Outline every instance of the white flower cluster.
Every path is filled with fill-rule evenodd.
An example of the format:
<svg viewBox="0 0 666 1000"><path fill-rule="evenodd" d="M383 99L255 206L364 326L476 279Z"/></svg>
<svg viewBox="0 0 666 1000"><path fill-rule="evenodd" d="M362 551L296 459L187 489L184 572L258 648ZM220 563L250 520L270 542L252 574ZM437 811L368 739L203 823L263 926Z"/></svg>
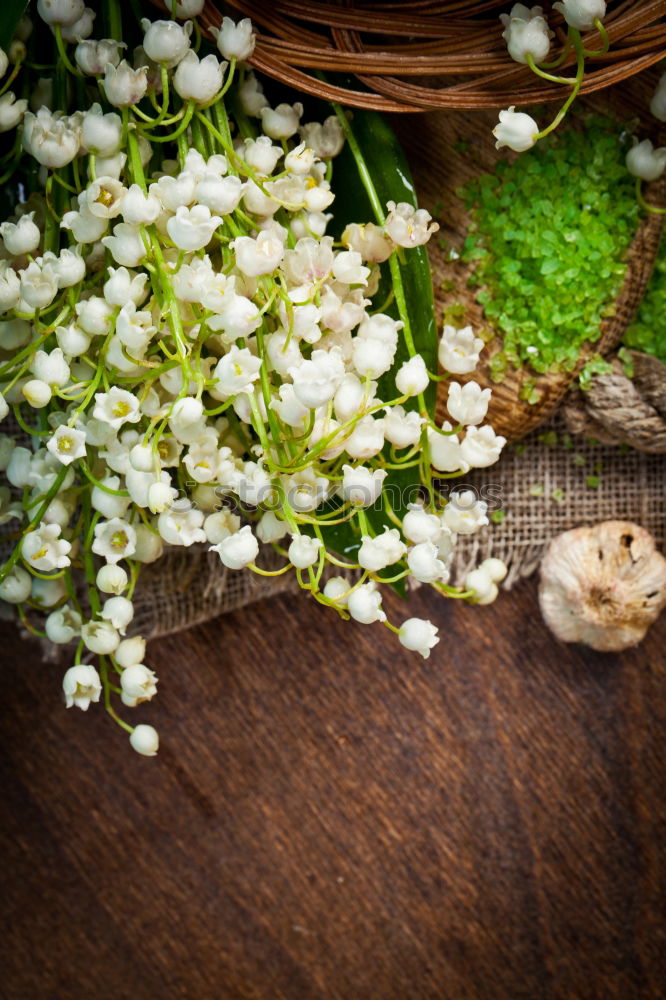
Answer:
<svg viewBox="0 0 666 1000"><path fill-rule="evenodd" d="M46 198L34 192L0 228L4 248L0 265L0 421L11 411L33 437L28 447L11 434L0 435L0 464L9 485L0 495L2 519L21 522L21 540L0 573L0 598L47 614L43 630L54 643L76 643L74 662L62 681L67 705L84 709L117 689L126 708L151 700L158 679L144 662L144 639L126 636L134 614L132 597L141 565L158 559L166 546L208 545L228 569L259 572L260 543L273 545L316 599L361 623L387 621L378 584L402 578L460 596L447 582L456 536L487 525L486 505L464 489L438 505L431 474L455 475L494 463L505 443L485 421L491 391L471 381L450 383L447 403L450 422L435 425L422 398L432 376L414 346L407 313L399 319L372 308L381 266L395 251L424 245L437 227L426 211L390 201L383 219L348 226L339 244L329 235L332 159L343 147L346 120L333 115L322 123L301 123L301 104L270 106L255 75L245 70L237 87L238 122L229 121L222 97L255 44L250 22L224 20L216 38L220 54L201 57L191 48L192 23L144 21L144 46L134 66L121 59L122 41L78 39L73 57L80 72L97 81L100 101L73 112L21 109L23 150L45 170ZM474 371L483 344L471 329L445 327L438 354L444 370L462 377ZM382 503L390 469L420 466L426 492L423 504ZM38 0L66 58L63 40L86 15L80 0ZM412 617L395 630L404 646L427 657L438 639L435 625ZM358 531L358 556L342 561L326 545L327 526L349 522ZM158 737L152 727L121 722L138 753L155 754ZM479 579L478 601L494 597L496 575ZM329 566L358 571L355 578L323 576ZM196 14L200 3L176 3L178 17ZM384 525L370 517L370 506L383 511ZM84 576L88 594L83 598L75 574Z"/></svg>
<svg viewBox="0 0 666 1000"><path fill-rule="evenodd" d="M647 139L640 141L634 137L632 146L626 154L626 165L629 172L636 178L639 191L639 200L646 209L653 209L650 205L644 202L640 194L640 181L651 182L660 178L666 169L666 147L655 148L652 142ZM660 121L666 121L666 72L660 78L650 103L650 112Z"/></svg>
<svg viewBox="0 0 666 1000"><path fill-rule="evenodd" d="M572 87L572 93L552 123L541 131L536 121L528 114L515 111L515 105L499 113L499 122L493 131L497 148L507 147L517 152L523 152L531 148L537 140L556 128L579 90L583 79L585 58L604 55L608 47L608 38L601 22L606 13L606 0L562 0L552 5L561 14L568 27L567 52L569 43L573 44L577 58L576 77L557 77L539 67L548 57L553 34L540 6L530 8L521 3L514 4L509 14L501 14L500 19L504 28L502 35L507 44L508 53L515 62L529 65L536 75L552 82ZM589 51L583 47L579 32L598 29L604 40L604 48L598 52Z"/></svg>

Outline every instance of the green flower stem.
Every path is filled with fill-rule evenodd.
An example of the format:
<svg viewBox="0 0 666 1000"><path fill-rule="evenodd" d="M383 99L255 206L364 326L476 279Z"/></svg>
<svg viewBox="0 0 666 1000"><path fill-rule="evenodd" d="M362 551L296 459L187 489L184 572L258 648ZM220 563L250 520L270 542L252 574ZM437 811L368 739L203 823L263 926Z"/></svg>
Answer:
<svg viewBox="0 0 666 1000"><path fill-rule="evenodd" d="M646 201L642 193L642 182L641 178L636 178L636 195L638 203L642 209L650 213L658 215L666 214L666 208L653 205Z"/></svg>
<svg viewBox="0 0 666 1000"><path fill-rule="evenodd" d="M373 579L377 582L383 584L391 584L403 579L409 575L410 569L401 571L395 575L388 578L381 577L379 574L371 574Z"/></svg>
<svg viewBox="0 0 666 1000"><path fill-rule="evenodd" d="M375 532L371 528L364 510L360 507L357 512L357 515L360 527L363 534L374 538Z"/></svg>
<svg viewBox="0 0 666 1000"><path fill-rule="evenodd" d="M126 561L130 570L130 580L126 595L128 599L132 600L141 570L141 562L127 558Z"/></svg>
<svg viewBox="0 0 666 1000"><path fill-rule="evenodd" d="M76 77L80 77L82 75L77 68L71 62L67 54L62 35L61 25L55 23L54 28L54 33L59 56L60 60L70 74Z"/></svg>
<svg viewBox="0 0 666 1000"><path fill-rule="evenodd" d="M195 110L196 105L193 101L189 101L179 126L173 132L166 135L154 136L150 135L150 143L156 142L160 143L178 140L180 149L180 140L189 125ZM186 152L190 148L186 142L185 147Z"/></svg>
<svg viewBox="0 0 666 1000"><path fill-rule="evenodd" d="M23 530L21 539L13 551L10 557L0 569L0 583L5 579L19 560L21 553L21 547L23 538L27 534L41 522L42 518L48 507L60 488L68 470L67 466L62 466L58 473L52 485L46 494L43 502L38 509L37 513Z"/></svg>
<svg viewBox="0 0 666 1000"><path fill-rule="evenodd" d="M327 550L322 533L319 527L316 524L313 529L321 544L319 551L319 557L316 571L314 571L314 577L313 584L317 591L319 591L320 582L326 564Z"/></svg>
<svg viewBox="0 0 666 1000"><path fill-rule="evenodd" d="M14 67L11 72L9 76L0 89L0 97L9 89L13 82L16 78L22 67L22 63L18 62Z"/></svg>
<svg viewBox="0 0 666 1000"><path fill-rule="evenodd" d="M527 64L534 73L540 77L551 82L566 85L573 85L576 80L569 77L564 77L556 76L546 72L538 67L535 63L532 56L529 52L527 55Z"/></svg>
<svg viewBox="0 0 666 1000"><path fill-rule="evenodd" d="M267 358L262 327L260 325L256 331L258 353L262 362L260 370L260 380L262 393L274 444L281 465L285 465L285 457L283 449L279 443L282 438L275 413L270 405L271 401L271 385L266 362Z"/></svg>
<svg viewBox="0 0 666 1000"><path fill-rule="evenodd" d="M89 493L85 493L83 497L83 518L86 525L86 531L83 543L83 549L86 551L90 550L93 542L95 528L101 516L100 512L96 511L91 518L91 498Z"/></svg>
<svg viewBox="0 0 666 1000"><path fill-rule="evenodd" d="M154 126L157 120L152 118L144 112L136 105L131 106L132 113L139 116L145 124L137 123L137 127L142 130L151 130ZM179 110L169 117L164 119L157 124L162 127L173 125L182 120L184 113L185 115L186 105L183 105Z"/></svg>
<svg viewBox="0 0 666 1000"><path fill-rule="evenodd" d="M112 719L123 729L129 734L133 734L134 728L123 720L116 712L111 704L111 696L112 686L109 682L107 660L103 655L100 659L100 676L104 691L104 703L105 709Z"/></svg>
<svg viewBox="0 0 666 1000"><path fill-rule="evenodd" d="M285 566L278 570L270 571L265 570L258 567L254 563L248 564L247 568L254 573L266 577L275 577L283 575L292 568L292 564L289 561Z"/></svg>
<svg viewBox="0 0 666 1000"><path fill-rule="evenodd" d="M44 437L48 436L52 433L50 429L44 430L30 427L24 420L21 414L19 404L13 404L12 408L14 416L17 422L24 431L31 436Z"/></svg>
<svg viewBox="0 0 666 1000"><path fill-rule="evenodd" d="M406 469L416 467L421 464L421 460L419 459L412 461L408 461L395 463L387 462L380 460L378 464L379 468L387 470Z"/></svg>
<svg viewBox="0 0 666 1000"><path fill-rule="evenodd" d="M553 61L540 63L543 69L557 69L565 60L571 47L571 35L568 33L561 53L559 57Z"/></svg>
<svg viewBox="0 0 666 1000"><path fill-rule="evenodd" d="M535 139L541 139L557 128L580 91L584 75L584 51L580 34L578 30L571 28L570 32L576 53L577 61L577 69L571 93L551 124L537 134Z"/></svg>
<svg viewBox="0 0 666 1000"><path fill-rule="evenodd" d="M91 483L105 493L114 496L128 497L131 495L125 490L114 490L104 485L94 476L86 462L83 458L78 460L77 467Z"/></svg>
<svg viewBox="0 0 666 1000"><path fill-rule="evenodd" d="M54 580L62 578L67 571L66 567L54 573L42 573L27 563L26 568L30 575L36 578L44 580Z"/></svg>
<svg viewBox="0 0 666 1000"><path fill-rule="evenodd" d="M602 48L599 50L589 50L585 48L583 50L584 55L587 57L593 58L602 56L608 53L610 45L609 37L604 25L599 18L595 18L594 25L601 37L602 41Z"/></svg>
<svg viewBox="0 0 666 1000"><path fill-rule="evenodd" d="M130 121L128 108L122 108L122 115L123 129L129 154L129 162L130 172L133 182L138 184L143 192L147 193L147 186L139 149L138 144L134 130L134 123Z"/></svg>
<svg viewBox="0 0 666 1000"><path fill-rule="evenodd" d="M210 118L210 112L212 109L212 116L214 117L218 132L221 138L223 146L227 148L233 147L229 123L224 102L216 102L213 108L208 110L204 116L207 122L212 125ZM230 173L234 175L239 174L232 160L228 165Z"/></svg>
<svg viewBox="0 0 666 1000"><path fill-rule="evenodd" d="M99 366L93 378L88 385L83 401L73 412L69 418L68 422L68 426L73 427L79 414L85 411L98 387L102 377L104 365L103 354L104 356L104 347L102 350L102 365ZM105 348L111 335L110 334L104 346Z"/></svg>
<svg viewBox="0 0 666 1000"><path fill-rule="evenodd" d="M327 554L327 559L331 564L343 569L353 570L360 568L360 564L341 560L340 558L329 552ZM350 592L354 588L350 587Z"/></svg>
<svg viewBox="0 0 666 1000"><path fill-rule="evenodd" d="M327 515L321 515L317 517L309 517L303 514L299 515L299 523L315 526L323 525L325 527L345 523L349 523L354 517L356 512L352 509L346 517L337 518Z"/></svg>
<svg viewBox="0 0 666 1000"><path fill-rule="evenodd" d="M183 367L186 381L193 376L188 355L188 345L183 330L178 303L171 284L159 241L153 226L150 226L149 237L154 257L157 267L158 275L165 302L168 306L172 332L176 343L177 353Z"/></svg>
<svg viewBox="0 0 666 1000"><path fill-rule="evenodd" d="M190 147L186 136L182 130L180 130L177 136L177 145L180 164L182 169L184 169L185 161Z"/></svg>
<svg viewBox="0 0 666 1000"><path fill-rule="evenodd" d="M274 196L265 186L266 179L259 176L236 152L231 141L230 132L227 138L223 131L215 127L205 115L197 111L195 114L217 141L228 158L229 173L237 175L241 173L250 178L265 195L284 207L287 204ZM222 104L217 104L213 110L217 118L222 113L226 122L226 112L224 112ZM235 163L238 169L232 169Z"/></svg>
<svg viewBox="0 0 666 1000"><path fill-rule="evenodd" d="M212 155L212 151L209 146L209 137L207 132L205 132L196 113L192 118L191 127L193 147L199 151L206 160Z"/></svg>
<svg viewBox="0 0 666 1000"><path fill-rule="evenodd" d="M231 58L227 77L220 91L209 101L199 106L200 110L204 110L217 104L218 102L223 100L233 81L236 67L236 60Z"/></svg>
<svg viewBox="0 0 666 1000"><path fill-rule="evenodd" d="M345 137L354 157L361 180L370 200L378 225L383 226L385 220L384 209L379 199L369 170L345 112L341 105L333 102L332 106L343 130Z"/></svg>
<svg viewBox="0 0 666 1000"><path fill-rule="evenodd" d="M17 607L18 614L24 627L33 635L40 638L48 638L45 632L39 630L28 621L24 605L20 603ZM42 609L36 608L39 610L44 610Z"/></svg>
<svg viewBox="0 0 666 1000"><path fill-rule="evenodd" d="M193 25L194 37L194 42L192 46L193 50L197 53L199 52L201 46L202 38L201 31L198 22L198 20L195 16L192 21Z"/></svg>
<svg viewBox="0 0 666 1000"><path fill-rule="evenodd" d="M254 392L247 393L253 417L253 426L260 440L266 461L274 473L277 469L271 457L272 453L271 444L266 433L266 428L261 414L256 396Z"/></svg>

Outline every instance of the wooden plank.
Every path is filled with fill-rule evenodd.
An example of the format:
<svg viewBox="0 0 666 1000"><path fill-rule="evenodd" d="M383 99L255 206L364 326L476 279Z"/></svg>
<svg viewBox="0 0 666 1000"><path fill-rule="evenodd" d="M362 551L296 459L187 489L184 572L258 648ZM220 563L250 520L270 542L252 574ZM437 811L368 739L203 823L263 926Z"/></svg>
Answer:
<svg viewBox="0 0 666 1000"><path fill-rule="evenodd" d="M444 637L428 662L408 654L382 629L345 624L304 598L276 598L151 645L149 661L161 678L159 699L136 714L159 727L163 746L156 760L137 757L100 710L66 712L60 703L61 668L40 662L36 650L3 624L5 657L1 767L6 810L2 834L5 930L0 947L4 997L26 1000L153 1000L157 997L209 1000L627 1000L658 996L666 978L659 926L664 903L664 620L643 645L620 655L603 655L557 643L540 622L532 585L525 585L484 610L443 602L425 591L413 596L407 613L433 616ZM391 598L395 618L404 614L397 597Z"/></svg>

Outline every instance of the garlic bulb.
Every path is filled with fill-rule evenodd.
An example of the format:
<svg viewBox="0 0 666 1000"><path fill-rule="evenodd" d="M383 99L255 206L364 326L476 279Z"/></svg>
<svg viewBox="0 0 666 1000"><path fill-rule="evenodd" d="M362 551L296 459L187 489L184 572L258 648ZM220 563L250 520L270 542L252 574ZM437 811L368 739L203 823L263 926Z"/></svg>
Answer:
<svg viewBox="0 0 666 1000"><path fill-rule="evenodd" d="M542 559L539 601L544 620L558 638L568 642L582 642L599 651L617 651L639 643L666 603L666 560L656 549L652 536L637 524L624 521L607 521L593 526L577 528L563 533L551 541Z"/></svg>

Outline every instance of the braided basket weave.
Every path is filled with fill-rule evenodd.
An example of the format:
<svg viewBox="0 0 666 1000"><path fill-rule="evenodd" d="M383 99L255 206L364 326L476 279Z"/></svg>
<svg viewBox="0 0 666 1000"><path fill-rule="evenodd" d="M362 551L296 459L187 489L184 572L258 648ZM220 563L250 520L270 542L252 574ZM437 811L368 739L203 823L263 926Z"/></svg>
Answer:
<svg viewBox="0 0 666 1000"><path fill-rule="evenodd" d="M258 32L256 48L250 62L259 71L305 93L352 106L392 112L495 108L561 99L561 89L535 76L530 70L513 62L507 52L499 16L511 7L507 2L456 0L384 0L226 0L225 9L236 16L250 16ZM610 41L610 52L589 65L581 92L591 93L620 82L659 62L666 48L666 0L611 0L604 22ZM566 26L560 14L551 10L548 21L555 32L551 57L560 56L566 36ZM222 21L217 4L207 0L199 21L205 33ZM353 74L362 85L321 80L318 73ZM602 46L596 29L584 35L586 47L592 50ZM575 64L571 51L561 66L565 70Z"/></svg>

